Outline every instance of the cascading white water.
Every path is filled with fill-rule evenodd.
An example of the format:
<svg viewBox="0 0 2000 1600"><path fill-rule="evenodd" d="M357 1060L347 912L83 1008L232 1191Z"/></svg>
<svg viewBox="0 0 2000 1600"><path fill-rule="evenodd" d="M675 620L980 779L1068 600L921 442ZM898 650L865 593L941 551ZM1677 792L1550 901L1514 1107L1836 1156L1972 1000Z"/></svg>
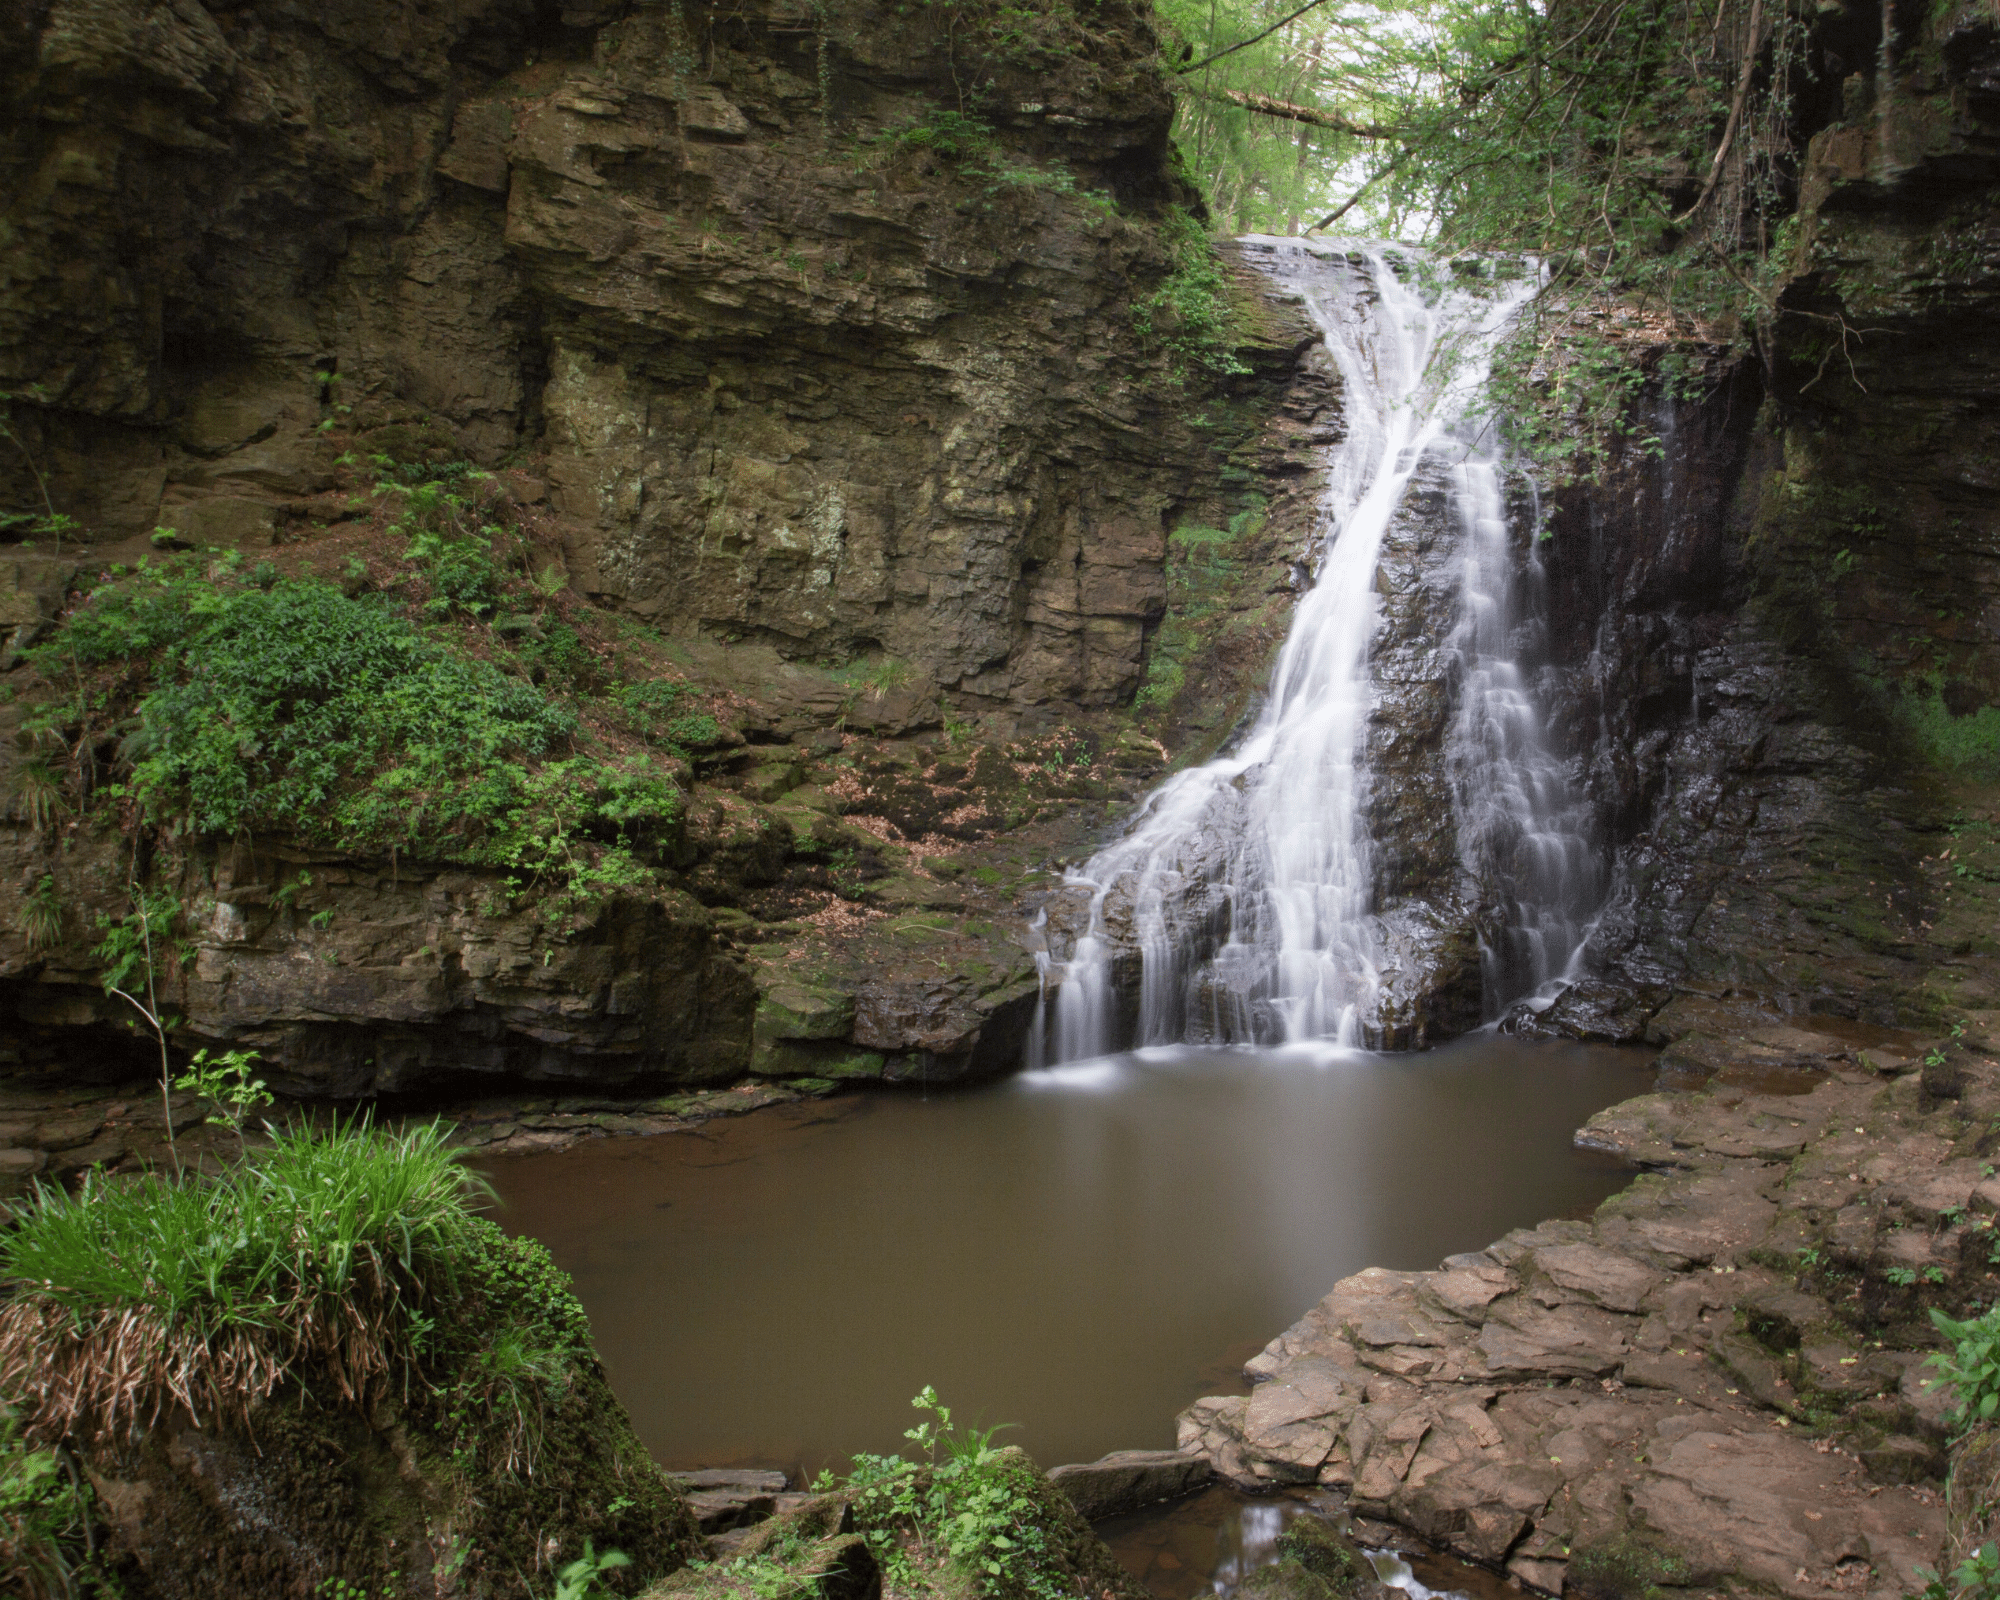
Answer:
<svg viewBox="0 0 2000 1600"><path fill-rule="evenodd" d="M1081 1060L1121 1045L1175 1042L1194 1030L1214 1039L1360 1042L1383 982L1384 944L1374 914L1375 859L1366 823L1365 739L1372 698L1367 652L1376 618L1375 576L1384 535L1420 460L1442 440L1453 440L1460 514L1466 521L1465 620L1455 640L1465 684L1453 761L1470 867L1502 854L1508 928L1561 869L1549 844L1572 808L1508 649L1509 601L1504 518L1481 405L1493 350L1536 283L1527 273L1500 284L1433 271L1417 252L1386 245L1258 240L1265 270L1301 295L1342 375L1347 435L1330 462L1314 582L1300 602L1259 716L1233 752L1176 775L1147 798L1126 834L1069 877L1089 898L1056 994L1052 1059ZM1138 958L1136 1019L1119 1015L1133 951ZM1564 937L1553 925L1539 932L1545 968ZM1521 964L1502 949L1509 973Z"/></svg>
<svg viewBox="0 0 2000 1600"><path fill-rule="evenodd" d="M1604 861L1593 834L1591 811L1546 743L1539 707L1521 665L1538 651L1539 604L1522 604L1518 586L1541 587L1539 526L1531 528L1525 570L1517 574L1498 464L1485 451L1470 451L1452 472L1451 500L1460 534L1463 563L1460 620L1451 642L1459 664L1459 705L1450 752L1461 859L1491 914L1482 953L1489 1016L1505 1001L1542 992L1570 973L1604 893Z"/></svg>

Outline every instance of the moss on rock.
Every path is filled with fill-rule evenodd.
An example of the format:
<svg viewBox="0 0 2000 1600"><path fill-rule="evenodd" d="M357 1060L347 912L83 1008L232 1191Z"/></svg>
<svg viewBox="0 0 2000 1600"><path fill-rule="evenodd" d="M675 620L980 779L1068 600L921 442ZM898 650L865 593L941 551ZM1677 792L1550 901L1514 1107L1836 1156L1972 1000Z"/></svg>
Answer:
<svg viewBox="0 0 2000 1600"><path fill-rule="evenodd" d="M1663 1541L1641 1532L1627 1530L1601 1542L1576 1547L1570 1557L1567 1588L1591 1600L1651 1600L1663 1590L1685 1586L1700 1577L1687 1555Z"/></svg>
<svg viewBox="0 0 2000 1600"><path fill-rule="evenodd" d="M158 1424L134 1444L105 1444L84 1453L102 1516L144 1595L160 1600L253 1600L320 1594L329 1583L399 1600L432 1595L447 1579L467 1600L539 1600L556 1570L582 1553L585 1541L626 1552L634 1562L601 1580L623 1594L682 1566L701 1546L685 1496L648 1458L594 1359L579 1363L561 1399L549 1407L539 1428L532 1472L469 1472L447 1426L422 1410L386 1402L367 1418L317 1403L302 1385L289 1385L257 1409L250 1430L196 1426L184 1415Z"/></svg>
<svg viewBox="0 0 2000 1600"><path fill-rule="evenodd" d="M1327 1519L1304 1515L1291 1522L1280 1535L1276 1545L1282 1560L1297 1562L1329 1585L1340 1596L1353 1596L1365 1586L1376 1581L1375 1571L1359 1547Z"/></svg>

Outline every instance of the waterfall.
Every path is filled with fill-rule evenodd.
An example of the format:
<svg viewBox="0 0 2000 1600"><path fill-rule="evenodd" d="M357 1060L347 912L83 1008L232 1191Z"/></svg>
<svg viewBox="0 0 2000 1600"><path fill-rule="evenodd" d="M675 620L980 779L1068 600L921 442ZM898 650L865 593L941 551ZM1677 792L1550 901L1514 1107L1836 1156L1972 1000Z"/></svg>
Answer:
<svg viewBox="0 0 2000 1600"><path fill-rule="evenodd" d="M1518 578L1497 462L1470 452L1453 470L1451 499L1463 550L1462 617L1449 645L1459 664L1460 697L1450 755L1462 864L1479 889L1488 924L1482 942L1483 989L1489 1021L1507 1001L1542 992L1571 972L1605 892L1605 866L1588 803L1546 743L1538 702L1528 687L1526 665L1541 649L1540 515L1531 513L1527 560Z"/></svg>
<svg viewBox="0 0 2000 1600"><path fill-rule="evenodd" d="M1368 721L1374 702L1367 654L1377 615L1376 574L1385 533L1426 453L1446 456L1463 558L1461 621L1447 646L1461 686L1448 755L1466 874L1479 885L1490 992L1520 995L1561 974L1598 892L1594 854L1564 770L1547 751L1524 673L1497 445L1482 404L1493 352L1536 282L1527 271L1501 281L1454 273L1405 246L1256 239L1261 268L1302 298L1342 376L1347 433L1329 459L1312 572L1255 722L1227 753L1172 777L1146 798L1123 836L1069 874L1062 923L1071 947L1055 978L1051 1060L1073 1061L1124 1047L1185 1040L1365 1042L1394 956L1376 913L1376 855L1366 822Z"/></svg>

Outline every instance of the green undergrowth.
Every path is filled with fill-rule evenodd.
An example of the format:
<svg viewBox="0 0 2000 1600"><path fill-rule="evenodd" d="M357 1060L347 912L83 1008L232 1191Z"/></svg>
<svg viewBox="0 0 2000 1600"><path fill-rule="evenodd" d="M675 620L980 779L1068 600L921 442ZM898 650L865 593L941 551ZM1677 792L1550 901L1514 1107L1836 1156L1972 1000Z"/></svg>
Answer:
<svg viewBox="0 0 2000 1600"><path fill-rule="evenodd" d="M848 1477L823 1472L814 1486L821 1497L793 1515L767 1522L728 1560L698 1565L656 1591L661 1595L741 1596L748 1600L798 1600L839 1589L825 1581L833 1567L855 1568L854 1543L865 1549L889 1594L968 1600L1073 1600L1080 1594L1114 1600L1137 1591L1066 1499L1020 1450L994 1446L996 1430L965 1427L927 1386L912 1402L927 1418L904 1434L917 1445L917 1458L858 1454Z"/></svg>
<svg viewBox="0 0 2000 1600"><path fill-rule="evenodd" d="M1100 218L1116 216L1116 203L1107 193L1080 185L1071 169L1061 161L1031 163L1007 151L993 125L963 111L940 107L861 140L859 164L862 168L908 153L928 154L945 162L962 178L979 188L981 209L991 209L994 199L1011 191L1041 191L1073 198Z"/></svg>
<svg viewBox="0 0 2000 1600"><path fill-rule="evenodd" d="M0 1569L28 1600L118 1600L124 1589L100 1557L93 1534L94 1494L88 1480L55 1450L28 1445L12 1418L0 1413Z"/></svg>
<svg viewBox="0 0 2000 1600"><path fill-rule="evenodd" d="M2000 779L2000 707L1981 705L1965 715L1955 715L1946 704L1941 676L1929 675L1906 687L1890 701L1890 715L1899 732L1931 768L1957 777L1989 780Z"/></svg>
<svg viewBox="0 0 2000 1600"><path fill-rule="evenodd" d="M1205 225L1183 209L1169 206L1163 214L1159 230L1170 260L1169 274L1153 292L1135 302L1131 314L1134 327L1141 337L1164 351L1176 381L1205 380L1248 373L1250 369L1237 356L1240 328L1224 268Z"/></svg>
<svg viewBox="0 0 2000 1600"><path fill-rule="evenodd" d="M340 852L398 854L501 868L512 892L538 891L553 917L581 908L610 892L648 889L679 854L688 758L724 737L712 713L675 677L619 683L551 566L536 570L533 550L504 525L483 521L472 474L443 466L382 473L376 488L392 508L389 532L407 541L392 570L378 576L357 557L344 584L309 573L281 576L272 564L182 554L106 572L29 657L47 689L27 720L42 808L50 813L125 803L121 818L197 835L281 834ZM93 785L76 753L112 737L117 782Z"/></svg>
<svg viewBox="0 0 2000 1600"><path fill-rule="evenodd" d="M2000 1408L2000 1306L1978 1317L1956 1320L1933 1308L1929 1318L1948 1345L1947 1351L1929 1356L1927 1364L1938 1373L1937 1382L1950 1388L1955 1399L1954 1419L1961 1430L1993 1421Z"/></svg>

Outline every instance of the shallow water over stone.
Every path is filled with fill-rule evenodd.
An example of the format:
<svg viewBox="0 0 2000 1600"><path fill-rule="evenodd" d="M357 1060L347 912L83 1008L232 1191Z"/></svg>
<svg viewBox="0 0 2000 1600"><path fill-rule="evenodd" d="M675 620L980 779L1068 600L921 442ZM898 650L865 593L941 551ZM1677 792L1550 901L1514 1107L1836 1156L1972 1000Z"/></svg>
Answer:
<svg viewBox="0 0 2000 1600"><path fill-rule="evenodd" d="M1004 1436L1050 1466L1119 1448L1171 1446L1176 1411L1231 1384L1241 1363L1344 1276L1368 1265L1422 1269L1539 1218L1585 1213L1629 1175L1570 1148L1571 1132L1595 1110L1650 1087L1648 1053L1480 1034L1423 1055L1175 1049L1085 1063L926 1099L875 1093L711 1123L701 1131L488 1161L509 1229L539 1236L576 1280L613 1383L646 1443L666 1465L845 1466L850 1451L898 1449L913 1393L932 1383L963 1419L1020 1424Z"/></svg>

